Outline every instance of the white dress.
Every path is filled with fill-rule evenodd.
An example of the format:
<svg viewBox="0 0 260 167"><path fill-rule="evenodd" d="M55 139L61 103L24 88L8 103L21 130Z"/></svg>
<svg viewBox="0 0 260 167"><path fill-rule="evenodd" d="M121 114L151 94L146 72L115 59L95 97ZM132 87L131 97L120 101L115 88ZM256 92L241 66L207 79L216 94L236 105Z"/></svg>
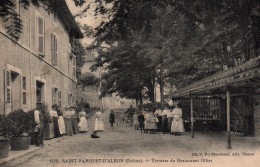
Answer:
<svg viewBox="0 0 260 167"><path fill-rule="evenodd" d="M95 127L94 131L102 130L103 131L104 130L103 115L101 112L96 112L95 115L96 119L95 120Z"/></svg>
<svg viewBox="0 0 260 167"><path fill-rule="evenodd" d="M59 130L61 135L66 133L65 123L63 117L64 116L59 116L58 119Z"/></svg>
<svg viewBox="0 0 260 167"><path fill-rule="evenodd" d="M183 124L182 113L182 109L180 108L174 108L172 112L173 118L171 126L171 132L185 132L184 126Z"/></svg>
<svg viewBox="0 0 260 167"><path fill-rule="evenodd" d="M84 132L88 131L88 126L86 118L86 113L83 111L82 111L78 113L78 115L80 118L79 125L78 123L79 130L80 132Z"/></svg>
<svg viewBox="0 0 260 167"><path fill-rule="evenodd" d="M80 132L84 132L88 131L88 126L87 122L86 117L82 116L80 117L80 121L78 125L79 126L79 130Z"/></svg>

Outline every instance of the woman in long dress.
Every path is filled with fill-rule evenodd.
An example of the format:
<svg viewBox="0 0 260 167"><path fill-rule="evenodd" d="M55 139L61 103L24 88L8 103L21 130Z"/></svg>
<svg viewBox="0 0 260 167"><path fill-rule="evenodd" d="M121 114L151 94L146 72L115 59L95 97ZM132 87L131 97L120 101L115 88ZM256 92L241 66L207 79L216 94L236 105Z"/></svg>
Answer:
<svg viewBox="0 0 260 167"><path fill-rule="evenodd" d="M66 105L65 107L65 111L63 113L64 120L66 129L66 135L72 135L73 133L71 121L71 115L69 110L69 106Z"/></svg>
<svg viewBox="0 0 260 167"><path fill-rule="evenodd" d="M135 130L139 130L139 128L138 115L136 111L135 114L133 116L133 123L135 127Z"/></svg>
<svg viewBox="0 0 260 167"><path fill-rule="evenodd" d="M173 118L171 128L171 133L174 133L174 135L179 135L180 137L181 133L181 132L185 132L185 131L183 123L182 114L182 110L177 103L175 103L175 107L172 112Z"/></svg>
<svg viewBox="0 0 260 167"><path fill-rule="evenodd" d="M64 135L66 132L65 124L62 114L62 112L60 107L58 107L57 110L58 118L58 122L60 135Z"/></svg>
<svg viewBox="0 0 260 167"><path fill-rule="evenodd" d="M95 122L95 126L94 131L103 131L104 130L103 115L101 111L99 109L95 114L95 119L96 117Z"/></svg>
<svg viewBox="0 0 260 167"><path fill-rule="evenodd" d="M86 118L86 111L85 113L84 109L82 109L81 112L78 113L78 114L80 118L79 124L78 125L80 133L81 132L87 132L88 130L88 126Z"/></svg>

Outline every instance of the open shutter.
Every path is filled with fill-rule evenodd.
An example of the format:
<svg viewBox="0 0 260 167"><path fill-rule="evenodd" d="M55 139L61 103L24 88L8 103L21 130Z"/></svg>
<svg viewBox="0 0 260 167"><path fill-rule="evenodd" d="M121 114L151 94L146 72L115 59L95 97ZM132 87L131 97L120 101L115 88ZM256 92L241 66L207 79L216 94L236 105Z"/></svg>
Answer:
<svg viewBox="0 0 260 167"><path fill-rule="evenodd" d="M60 104L58 104L61 108L61 90L59 90L58 95L58 103Z"/></svg>
<svg viewBox="0 0 260 167"><path fill-rule="evenodd" d="M11 71L9 70L5 70L5 114L9 114L7 113L11 112L11 99L12 101L11 97L12 99L11 92Z"/></svg>
<svg viewBox="0 0 260 167"><path fill-rule="evenodd" d="M52 105L56 104L55 97L55 88L52 88Z"/></svg>
<svg viewBox="0 0 260 167"><path fill-rule="evenodd" d="M72 61L73 59L73 76L76 77L76 57L74 55Z"/></svg>
<svg viewBox="0 0 260 167"><path fill-rule="evenodd" d="M44 34L45 36L44 31L44 19L42 17L38 16L37 17L37 21L36 19L37 23L37 44L38 42L37 50L39 54L44 55Z"/></svg>
<svg viewBox="0 0 260 167"><path fill-rule="evenodd" d="M55 43L54 48L55 46L54 50L55 64L56 66L57 64L57 38L58 37L54 36L54 45Z"/></svg>
<svg viewBox="0 0 260 167"><path fill-rule="evenodd" d="M54 64L54 36L51 32L51 60L53 66Z"/></svg>

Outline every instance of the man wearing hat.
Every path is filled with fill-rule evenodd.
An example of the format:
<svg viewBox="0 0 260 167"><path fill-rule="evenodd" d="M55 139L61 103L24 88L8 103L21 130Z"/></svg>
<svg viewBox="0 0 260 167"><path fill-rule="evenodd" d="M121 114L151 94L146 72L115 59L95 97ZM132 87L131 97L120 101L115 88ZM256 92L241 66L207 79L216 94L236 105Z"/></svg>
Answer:
<svg viewBox="0 0 260 167"><path fill-rule="evenodd" d="M114 121L115 123L115 116L113 112L113 110L111 110L111 112L109 116L109 121L111 125L112 128L113 126Z"/></svg>
<svg viewBox="0 0 260 167"><path fill-rule="evenodd" d="M44 124L43 122L44 120L42 112L42 105L44 104L40 103L37 103L36 105L36 109L34 111L34 117L35 123L36 125L34 130L35 134L35 140L36 146L38 146L43 147L44 141Z"/></svg>

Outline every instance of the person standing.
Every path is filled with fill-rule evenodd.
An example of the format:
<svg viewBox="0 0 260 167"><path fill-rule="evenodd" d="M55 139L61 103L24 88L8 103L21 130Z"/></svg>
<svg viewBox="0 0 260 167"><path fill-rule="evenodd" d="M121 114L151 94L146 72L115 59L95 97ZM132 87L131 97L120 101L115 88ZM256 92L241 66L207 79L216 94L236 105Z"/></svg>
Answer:
<svg viewBox="0 0 260 167"><path fill-rule="evenodd" d="M101 111L99 110L97 110L95 114L95 126L94 130L95 132L102 131L104 130L103 115Z"/></svg>
<svg viewBox="0 0 260 167"><path fill-rule="evenodd" d="M78 119L80 120L78 125L79 129L79 132L87 132L88 130L88 126L86 118L86 113L83 108L78 114L80 118Z"/></svg>
<svg viewBox="0 0 260 167"><path fill-rule="evenodd" d="M72 130L71 119L71 115L69 110L69 106L67 105L65 105L64 109L65 107L65 109L63 113L64 120L66 129L66 135L72 135L73 131Z"/></svg>
<svg viewBox="0 0 260 167"><path fill-rule="evenodd" d="M157 117L158 121L157 123L158 131L161 131L162 125L162 110L161 110L159 105L158 104L156 111L154 113L155 116Z"/></svg>
<svg viewBox="0 0 260 167"><path fill-rule="evenodd" d="M58 119L58 123L59 131L60 135L64 135L66 132L65 124L64 119L62 115L61 107L58 106L57 109Z"/></svg>
<svg viewBox="0 0 260 167"><path fill-rule="evenodd" d="M168 107L169 106L164 106L164 109L162 113L162 130L163 134L165 134L169 132L168 129L168 122L167 115L170 111Z"/></svg>
<svg viewBox="0 0 260 167"><path fill-rule="evenodd" d="M74 108L76 107L70 106L69 109L70 111L69 112L71 117L70 117L72 129L74 134L77 134L78 130L78 125L77 121L76 112Z"/></svg>
<svg viewBox="0 0 260 167"><path fill-rule="evenodd" d="M183 123L182 114L182 109L180 108L178 103L175 103L175 110L174 108L172 112L173 116L173 119L171 127L171 134L172 132L175 136L176 135L180 136L182 132L186 132L185 131Z"/></svg>
<svg viewBox="0 0 260 167"><path fill-rule="evenodd" d="M43 147L44 143L44 118L42 112L42 103L37 103L37 106L35 110L34 111L34 119L36 126L34 130L35 134L35 140L36 146L41 147Z"/></svg>
<svg viewBox="0 0 260 167"><path fill-rule="evenodd" d="M168 123L167 126L168 124L167 129L170 134L171 130L171 128L173 117L173 115L170 109L168 113L167 111L167 119Z"/></svg>
<svg viewBox="0 0 260 167"><path fill-rule="evenodd" d="M138 115L136 111L133 116L133 123L135 127L135 130L139 130L139 128Z"/></svg>
<svg viewBox="0 0 260 167"><path fill-rule="evenodd" d="M52 110L50 110L50 115L52 118L54 125L54 137L56 138L60 137L59 129L58 122L58 115L56 109L57 111L57 105L55 104L52 106Z"/></svg>
<svg viewBox="0 0 260 167"><path fill-rule="evenodd" d="M113 110L111 110L109 117L109 121L111 125L112 128L113 126L114 121L115 123L115 116L113 112Z"/></svg>
<svg viewBox="0 0 260 167"><path fill-rule="evenodd" d="M140 133L145 132L144 125L145 127L144 123L145 119L143 113L144 112L141 112L138 117L139 127L141 131L142 132Z"/></svg>

